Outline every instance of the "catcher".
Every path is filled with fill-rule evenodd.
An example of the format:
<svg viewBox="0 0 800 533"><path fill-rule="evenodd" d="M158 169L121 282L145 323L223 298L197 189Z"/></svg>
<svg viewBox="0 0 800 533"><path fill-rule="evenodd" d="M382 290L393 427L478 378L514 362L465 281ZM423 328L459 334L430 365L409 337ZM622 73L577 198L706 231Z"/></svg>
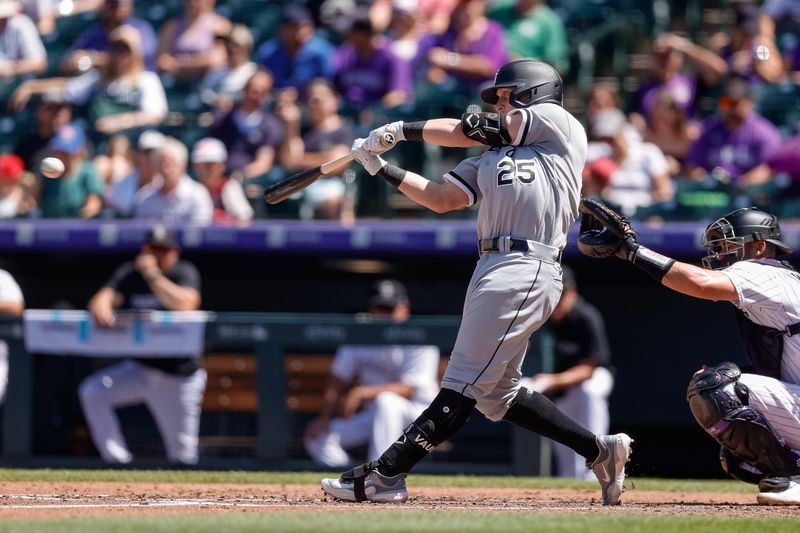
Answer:
<svg viewBox="0 0 800 533"><path fill-rule="evenodd" d="M800 334L800 274L789 263L775 259L793 251L783 243L777 217L754 208L738 209L711 223L705 230L703 245L708 253L701 268L663 256L639 244L635 233L626 219L596 200L582 199L580 207L582 214L578 246L582 253L597 258L616 256L633 264L670 289L698 298L729 301L737 308L737 323L752 369L745 373L732 362L724 362L713 368L703 367L692 376L687 393L690 408L696 420L721 446L720 458L723 469L733 477L759 486L758 503L766 505L800 505Z"/></svg>

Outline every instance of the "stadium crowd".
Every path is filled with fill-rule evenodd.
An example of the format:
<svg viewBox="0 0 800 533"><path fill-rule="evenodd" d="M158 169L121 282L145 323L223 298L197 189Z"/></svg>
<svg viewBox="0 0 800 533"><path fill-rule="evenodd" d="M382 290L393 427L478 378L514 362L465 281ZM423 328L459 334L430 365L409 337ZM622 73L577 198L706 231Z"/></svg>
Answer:
<svg viewBox="0 0 800 533"><path fill-rule="evenodd" d="M783 219L800 218L800 135L796 135L800 94L800 2L791 0L721 1L721 23L691 40L679 16L663 31L648 28L628 45L630 54L645 47L648 53L643 75L599 80L585 96L576 88L575 71L581 60L572 41L574 16L583 3L534 0L330 0L286 3L268 0L69 0L0 0L0 93L8 107L0 123L0 217L144 218L167 223L245 222L254 218L291 217L352 220L357 216L381 214L370 206L374 189L345 167L283 204L269 207L262 200L263 187L297 171L345 154L354 138L389 120L461 115L500 65L516 57L544 59L560 70L567 83L568 107L582 118L592 141L584 174L584 194L601 196L631 218L670 220L708 218L741 205L768 206ZM447 169L448 151L401 148L390 153L406 167L434 176ZM51 154L63 160L68 171L59 179L44 178L39 171L40 161ZM591 2L614 8L614 0Z"/></svg>

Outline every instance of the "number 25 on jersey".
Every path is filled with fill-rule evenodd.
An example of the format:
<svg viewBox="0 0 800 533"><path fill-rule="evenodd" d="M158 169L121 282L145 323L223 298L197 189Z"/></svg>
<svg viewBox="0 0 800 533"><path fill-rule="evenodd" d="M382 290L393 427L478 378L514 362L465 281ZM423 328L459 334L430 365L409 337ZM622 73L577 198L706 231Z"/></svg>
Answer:
<svg viewBox="0 0 800 533"><path fill-rule="evenodd" d="M503 158L498 162L497 169L497 187L512 185L515 178L523 184L528 184L533 182L536 177L536 169L537 165L535 160L523 161L517 162L513 157L515 152L514 148L509 148Z"/></svg>

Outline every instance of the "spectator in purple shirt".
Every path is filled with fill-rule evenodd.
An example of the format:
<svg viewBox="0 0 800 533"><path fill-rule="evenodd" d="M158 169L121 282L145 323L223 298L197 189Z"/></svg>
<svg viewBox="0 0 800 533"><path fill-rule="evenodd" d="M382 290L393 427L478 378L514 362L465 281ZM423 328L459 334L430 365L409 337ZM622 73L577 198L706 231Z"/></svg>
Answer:
<svg viewBox="0 0 800 533"><path fill-rule="evenodd" d="M729 78L718 104L720 115L710 119L705 123L700 137L693 143L685 162L686 171L692 179L702 180L709 174L723 182L729 181L740 188L767 182L771 177L771 171L766 162L767 158L781 143L781 138L778 130L773 124L755 112L749 84L747 78L739 76Z"/></svg>
<svg viewBox="0 0 800 533"><path fill-rule="evenodd" d="M109 36L114 29L123 25L132 26L139 32L141 40L141 47L146 69L151 71L155 70L157 43L156 35L150 23L132 16L134 9L134 0L104 0L100 10L101 23L90 28L80 34L66 54L61 64L61 70L66 74L75 74L86 71L92 68L102 68L108 63L110 44Z"/></svg>
<svg viewBox="0 0 800 533"><path fill-rule="evenodd" d="M309 11L304 7L297 5L289 5L284 8L277 37L266 42L257 49L256 61L259 65L268 69L273 73L275 88L280 89L292 87L300 91L304 90L309 81L317 77L331 78L333 74L333 61L334 47L326 40L316 35L313 20Z"/></svg>
<svg viewBox="0 0 800 533"><path fill-rule="evenodd" d="M225 144L228 154L226 174L239 181L264 176L273 169L277 153L284 140L284 129L279 119L265 108L271 95L272 77L268 71L260 70L251 76L244 88L241 100L234 108L226 112L218 112L215 121L208 131L207 136L217 138Z"/></svg>
<svg viewBox="0 0 800 533"><path fill-rule="evenodd" d="M488 0L460 0L452 15L450 26L446 32L440 35L430 35L422 39L418 58L422 63L427 72L427 81L437 85L442 84L451 76L462 82L462 91L474 92L481 83L491 80L495 72L508 61L502 26L495 21L488 19L485 15Z"/></svg>
<svg viewBox="0 0 800 533"><path fill-rule="evenodd" d="M347 36L347 42L337 49L335 57L335 84L338 90L344 97L349 106L355 109L363 109L379 103L385 107L390 108L404 103L410 95L411 91L410 73L405 65L390 50L386 41L374 31L372 24L368 18L358 18L352 23Z"/></svg>

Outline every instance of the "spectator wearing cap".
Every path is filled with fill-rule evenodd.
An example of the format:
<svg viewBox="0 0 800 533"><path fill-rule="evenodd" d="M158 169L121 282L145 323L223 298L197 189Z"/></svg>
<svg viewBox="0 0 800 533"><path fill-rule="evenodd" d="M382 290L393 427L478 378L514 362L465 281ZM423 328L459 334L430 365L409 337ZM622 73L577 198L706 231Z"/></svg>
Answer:
<svg viewBox="0 0 800 533"><path fill-rule="evenodd" d="M15 218L28 212L35 204L34 198L29 197L28 192L25 187L21 183L25 174L25 169L24 164L21 158L14 154L0 154L0 219L6 219Z"/></svg>
<svg viewBox="0 0 800 533"><path fill-rule="evenodd" d="M205 103L215 108L228 110L240 99L242 91L247 81L256 71L258 67L250 58L254 44L252 34L246 25L234 24L229 33L223 38L227 52L227 63L224 67L209 70L200 84L201 97Z"/></svg>
<svg viewBox="0 0 800 533"><path fill-rule="evenodd" d="M729 17L730 24L726 31L715 34L710 41L710 47L727 65L727 74L742 76L746 78L754 85L758 85L764 82L775 83L781 79L785 71L782 57L774 40L774 36L761 31L759 26L759 7L753 3L748 1L733 2L732 17Z"/></svg>
<svg viewBox="0 0 800 533"><path fill-rule="evenodd" d="M610 364L610 351L603 318L598 309L581 297L578 291L574 272L569 266L563 265L563 292L548 321L548 330L555 340L553 369L536 374L530 378L524 377L520 379L520 384L528 389L547 395L570 418L596 434L606 434L609 428L608 399L614 385L613 370ZM565 446L554 443L554 449L558 476L582 479L595 479L593 474L586 466L586 459Z"/></svg>
<svg viewBox="0 0 800 533"><path fill-rule="evenodd" d="M204 186L194 180L187 174L188 150L179 140L167 136L161 149L157 154L159 177L136 193L132 217L170 224L207 224L213 221L213 204L210 194Z"/></svg>
<svg viewBox="0 0 800 533"><path fill-rule="evenodd" d="M214 138L203 138L196 143L191 154L191 161L195 175L208 191L211 197L214 208L213 221L250 221L253 217L253 210L246 197L241 183L226 176L225 173L228 154L223 142Z"/></svg>
<svg viewBox="0 0 800 533"><path fill-rule="evenodd" d="M258 48L255 59L259 65L268 69L273 75L275 88L282 89L290 87L303 91L310 80L318 77L331 78L334 72L334 47L324 39L316 35L314 23L309 11L303 7L295 4L289 4L284 7L277 37L267 41Z"/></svg>
<svg viewBox="0 0 800 533"><path fill-rule="evenodd" d="M722 96L718 100L719 114L704 122L700 136L693 144L685 161L686 173L693 179L700 181L710 176L719 181L741 187L765 183L771 179L771 171L766 162L767 158L781 143L780 133L774 125L755 111L749 81L743 76L732 76L726 82Z"/></svg>
<svg viewBox="0 0 800 533"><path fill-rule="evenodd" d="M146 130L138 138L136 152L134 156L134 168L130 174L106 188L105 204L113 216L126 218L131 216L135 202L137 193L153 182L159 174L158 161L158 155L164 144L166 137L159 132L154 130Z"/></svg>
<svg viewBox="0 0 800 533"><path fill-rule="evenodd" d="M228 112L220 110L216 113L214 123L206 132L207 136L219 139L224 143L228 152L227 174L240 181L266 178L276 163L277 156L285 139L285 133L281 121L272 113L266 109L272 90L272 76L268 71L258 70L250 78L244 88L241 100Z"/></svg>
<svg viewBox="0 0 800 533"><path fill-rule="evenodd" d="M598 112L592 120L590 131L594 142L589 150L591 157L588 162L589 171L606 182L600 194L608 201L621 209L625 215L632 216L638 208L646 207L669 200L674 196L674 190L670 175L668 162L659 148L652 144L634 139L625 132L629 124L621 110L614 108L607 108ZM605 163L604 170L598 167Z"/></svg>
<svg viewBox="0 0 800 533"><path fill-rule="evenodd" d="M73 123L61 127L48 144L48 150L51 154L64 162L65 170L63 176L56 178L42 178L41 183L41 195L39 205L43 216L49 218L92 218L101 212L104 190L103 183L93 163L87 159L86 137L82 129Z"/></svg>
<svg viewBox="0 0 800 533"><path fill-rule="evenodd" d="M559 15L549 7L544 0L503 0L493 3L487 14L490 18L499 22L505 30L505 37L509 55L515 59L526 58L542 60L553 66L562 73L566 73L569 67L568 49L565 26Z"/></svg>
<svg viewBox="0 0 800 533"><path fill-rule="evenodd" d="M351 123L343 119L339 112L339 95L330 81L319 77L308 84L305 100L309 124L304 128L300 126L300 108L293 102L284 101L275 111L284 123L287 132L286 151L283 161L285 168L292 172L314 167L348 153L350 148L349 144L354 137L354 133ZM354 216L350 204L345 205L345 186L340 176L348 166L345 164L312 184L304 190L301 208L301 216L311 218L352 220Z"/></svg>
<svg viewBox="0 0 800 533"><path fill-rule="evenodd" d="M99 11L100 23L89 28L79 35L70 48L65 54L60 67L64 74L73 75L85 72L92 69L104 69L108 64L111 57L111 35L115 30L123 25L133 27L138 32L141 45L141 53L145 68L150 71L155 71L157 43L155 31L149 22L133 16L135 6L133 0L102 0Z"/></svg>
<svg viewBox="0 0 800 533"><path fill-rule="evenodd" d="M28 16L21 13L22 7L19 1L13 0L0 0L0 84L27 76L39 74L47 68L47 59L46 52L35 25Z"/></svg>
<svg viewBox="0 0 800 533"><path fill-rule="evenodd" d="M415 345L386 345L366 346L344 345L337 350L331 369L331 376L325 391L322 412L305 430L305 448L312 459L319 464L329 467L344 467L355 462L350 453L354 447L368 446L368 460L377 460L384 449L393 443L404 427L413 421L423 411L438 392L439 349L435 346ZM368 314L375 319L402 322L410 317L410 304L406 289L400 281L385 279L376 282L367 301Z"/></svg>
<svg viewBox="0 0 800 533"><path fill-rule="evenodd" d="M160 31L157 63L160 71L180 78L198 80L202 78L208 70L224 67L226 50L217 37L230 34L231 28L230 20L214 12L215 0L186 0L184 4L185 10L183 14L167 22Z"/></svg>
<svg viewBox="0 0 800 533"><path fill-rule="evenodd" d="M491 80L497 70L508 61L503 28L498 22L488 19L485 14L488 0L460 0L453 12L448 30L440 35L432 34L422 39L419 49L418 60L426 71L428 82L441 88L451 78L456 81L458 86L455 91L460 94L473 94L482 83Z"/></svg>
<svg viewBox="0 0 800 533"><path fill-rule="evenodd" d="M411 77L409 65L399 60L393 53L383 37L375 32L369 18L355 18L347 34L347 42L336 50L334 79L337 88L350 108L359 111L379 104L386 108L392 108L407 101L411 93Z"/></svg>
<svg viewBox="0 0 800 533"><path fill-rule="evenodd" d="M66 101L78 105L87 105L89 118L95 130L102 137L119 132L135 132L139 129L159 125L167 114L166 96L159 77L153 72L144 69L139 32L131 26L120 26L109 35L111 59L102 70L93 70L75 78L53 78L28 81L19 86L12 96L12 105L15 110L23 108L32 95L53 91L62 92Z"/></svg>
<svg viewBox="0 0 800 533"><path fill-rule="evenodd" d="M122 433L115 409L125 406L144 404L152 414L164 443L167 459L176 463L193 464L198 462L198 440L201 405L207 377L200 358L169 357L169 347L165 346L164 358L133 358L107 367L85 378L78 387L79 399L95 445L102 459L112 463L129 463L133 458ZM114 327L118 311L168 310L173 311L193 311L199 309L201 301L201 278L196 266L180 257L180 248L174 234L164 226L157 225L150 230L135 260L122 264L90 301L87 308L100 328Z"/></svg>
<svg viewBox="0 0 800 533"><path fill-rule="evenodd" d="M72 106L64 100L63 95L59 92L45 92L37 101L34 113L35 125L30 132L19 140L13 152L21 157L27 169L36 169L43 158L47 156L47 145L61 127L71 122L73 118Z"/></svg>

